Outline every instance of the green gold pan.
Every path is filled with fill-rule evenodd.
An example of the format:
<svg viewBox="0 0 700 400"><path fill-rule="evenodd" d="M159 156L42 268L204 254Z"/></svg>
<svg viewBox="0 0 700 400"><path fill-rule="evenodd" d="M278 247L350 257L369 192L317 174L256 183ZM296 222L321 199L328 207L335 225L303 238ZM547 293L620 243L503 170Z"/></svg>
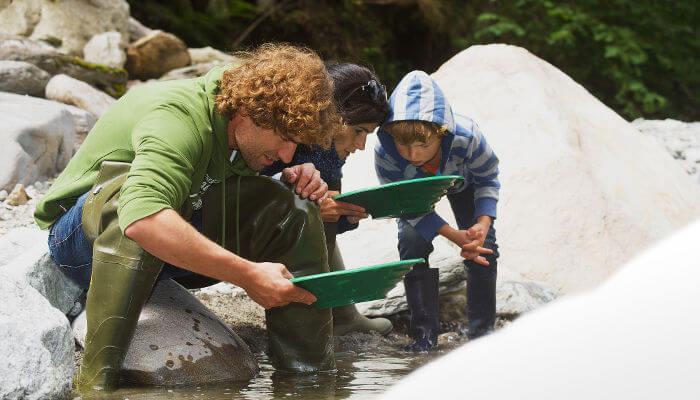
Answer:
<svg viewBox="0 0 700 400"><path fill-rule="evenodd" d="M311 292L317 297L317 302L313 304L320 309L335 307L358 303L383 298L412 267L415 263L424 263L425 259L411 259L377 265L346 270L304 276L291 279L293 283Z"/></svg>
<svg viewBox="0 0 700 400"><path fill-rule="evenodd" d="M367 189L358 190L338 195L334 199L362 206L374 219L424 215L431 212L435 205L449 188L465 178L455 175L449 175L415 179L395 182Z"/></svg>

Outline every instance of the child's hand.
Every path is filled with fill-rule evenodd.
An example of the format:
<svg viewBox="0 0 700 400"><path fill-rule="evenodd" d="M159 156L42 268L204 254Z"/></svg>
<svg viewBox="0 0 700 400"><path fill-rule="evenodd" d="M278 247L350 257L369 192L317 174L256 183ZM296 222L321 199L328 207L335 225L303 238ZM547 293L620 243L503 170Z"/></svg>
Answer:
<svg viewBox="0 0 700 400"><path fill-rule="evenodd" d="M466 231L459 231L464 232L465 240L461 246L462 250L460 255L466 259L472 260L480 264L488 266L490 264L482 254L491 254L494 252L490 249L482 247L490 225L490 218L487 220L483 219L475 224Z"/></svg>
<svg viewBox="0 0 700 400"><path fill-rule="evenodd" d="M325 197L320 204L322 218L324 222L337 222L341 215L346 215L349 222L355 224L361 219L368 217L363 207L353 204L341 201L337 201L332 198L340 193L336 191L328 191Z"/></svg>

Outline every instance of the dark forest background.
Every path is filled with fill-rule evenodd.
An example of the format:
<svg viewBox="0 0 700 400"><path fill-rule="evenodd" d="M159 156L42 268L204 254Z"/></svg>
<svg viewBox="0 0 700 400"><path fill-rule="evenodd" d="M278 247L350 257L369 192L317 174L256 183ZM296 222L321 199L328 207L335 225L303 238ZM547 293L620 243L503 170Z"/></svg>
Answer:
<svg viewBox="0 0 700 400"><path fill-rule="evenodd" d="M431 73L456 53L474 44L507 43L521 46L564 71L609 106L628 119L643 117L648 119L671 118L689 121L700 121L700 69L699 2L695 0L658 1L646 0L585 0L569 1L523 0L502 1L496 0L259 0L129 0L132 15L146 25L174 33L192 47L211 46L227 52L249 47L268 41L279 41L307 45L326 58L372 65L390 90L406 72L419 68Z"/></svg>

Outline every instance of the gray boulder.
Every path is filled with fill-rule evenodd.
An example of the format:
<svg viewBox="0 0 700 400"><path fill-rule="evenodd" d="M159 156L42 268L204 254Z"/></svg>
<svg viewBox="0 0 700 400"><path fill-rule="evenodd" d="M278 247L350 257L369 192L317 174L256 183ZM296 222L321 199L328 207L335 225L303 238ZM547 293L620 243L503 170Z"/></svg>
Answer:
<svg viewBox="0 0 700 400"><path fill-rule="evenodd" d="M49 254L47 242L48 232L32 228L15 228L0 238L0 269L4 276L12 276L16 279L27 283L42 295L51 305L65 314L72 310L82 291L80 287L61 272Z"/></svg>
<svg viewBox="0 0 700 400"><path fill-rule="evenodd" d="M3 128L0 132L0 138L4 144L0 149L0 189L10 190L17 183L28 185L39 179L53 176L58 172L64 169L73 154L75 137L75 129L72 114L63 107L57 107L56 103L45 100L12 94L0 93L0 118L3 122Z"/></svg>
<svg viewBox="0 0 700 400"><path fill-rule="evenodd" d="M70 55L81 56L83 48L88 39L99 33L110 31L118 31L127 39L128 32L129 4L124 0L78 0L64 1L42 0L17 0L0 2L0 31L7 33L26 36L36 40L43 40L53 44L62 52Z"/></svg>
<svg viewBox="0 0 700 400"><path fill-rule="evenodd" d="M53 77L47 84L45 93L47 99L75 106L81 109L88 111L95 119L99 119L116 100L112 97L94 88L86 83L70 77L66 75L61 74Z"/></svg>
<svg viewBox="0 0 700 400"><path fill-rule="evenodd" d="M0 309L0 336L4 342L0 364L0 399L61 399L70 398L74 364L74 343L68 321L62 313L54 308L34 289L25 282L3 274L4 278L0 282L0 302L4 305Z"/></svg>
<svg viewBox="0 0 700 400"><path fill-rule="evenodd" d="M141 313L137 327L123 365L122 379L131 383L143 385L196 385L249 380L258 373L257 362L246 344L220 319L209 310L195 297L183 287L171 280L166 280L157 283L151 296ZM76 340L83 346L87 328L84 312L73 322L73 330Z"/></svg>
<svg viewBox="0 0 700 400"><path fill-rule="evenodd" d="M83 50L83 57L85 61L90 63L104 65L111 68L123 68L126 61L126 43L119 32L106 32L94 36L87 42Z"/></svg>
<svg viewBox="0 0 700 400"><path fill-rule="evenodd" d="M128 75L125 70L86 62L80 58L59 53L56 49L43 42L33 40L20 36L0 33L0 59L5 60L23 61L33 64L51 75L64 74L87 83L114 96L123 94Z"/></svg>
<svg viewBox="0 0 700 400"><path fill-rule="evenodd" d="M0 60L0 91L22 94L26 94L34 96L43 96L45 86L50 78L49 74L32 64L26 62L20 61Z"/></svg>

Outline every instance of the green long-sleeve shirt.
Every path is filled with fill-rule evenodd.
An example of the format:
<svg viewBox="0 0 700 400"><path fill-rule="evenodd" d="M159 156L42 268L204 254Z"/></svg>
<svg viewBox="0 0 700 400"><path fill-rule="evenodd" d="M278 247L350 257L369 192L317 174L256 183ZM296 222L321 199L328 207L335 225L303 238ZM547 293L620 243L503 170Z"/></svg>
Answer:
<svg viewBox="0 0 700 400"><path fill-rule="evenodd" d="M240 154L231 163L227 131L228 119L216 112L215 101L223 73L230 65L215 68L201 78L155 83L133 89L117 101L97 122L80 148L36 208L34 216L37 223L42 229L49 227L85 193L93 186L102 160L130 162L132 166L120 193L118 213L121 232L132 223L166 208L180 210L187 200L195 210L202 206L201 196L212 184L232 175L253 175L258 174L246 165Z"/></svg>

